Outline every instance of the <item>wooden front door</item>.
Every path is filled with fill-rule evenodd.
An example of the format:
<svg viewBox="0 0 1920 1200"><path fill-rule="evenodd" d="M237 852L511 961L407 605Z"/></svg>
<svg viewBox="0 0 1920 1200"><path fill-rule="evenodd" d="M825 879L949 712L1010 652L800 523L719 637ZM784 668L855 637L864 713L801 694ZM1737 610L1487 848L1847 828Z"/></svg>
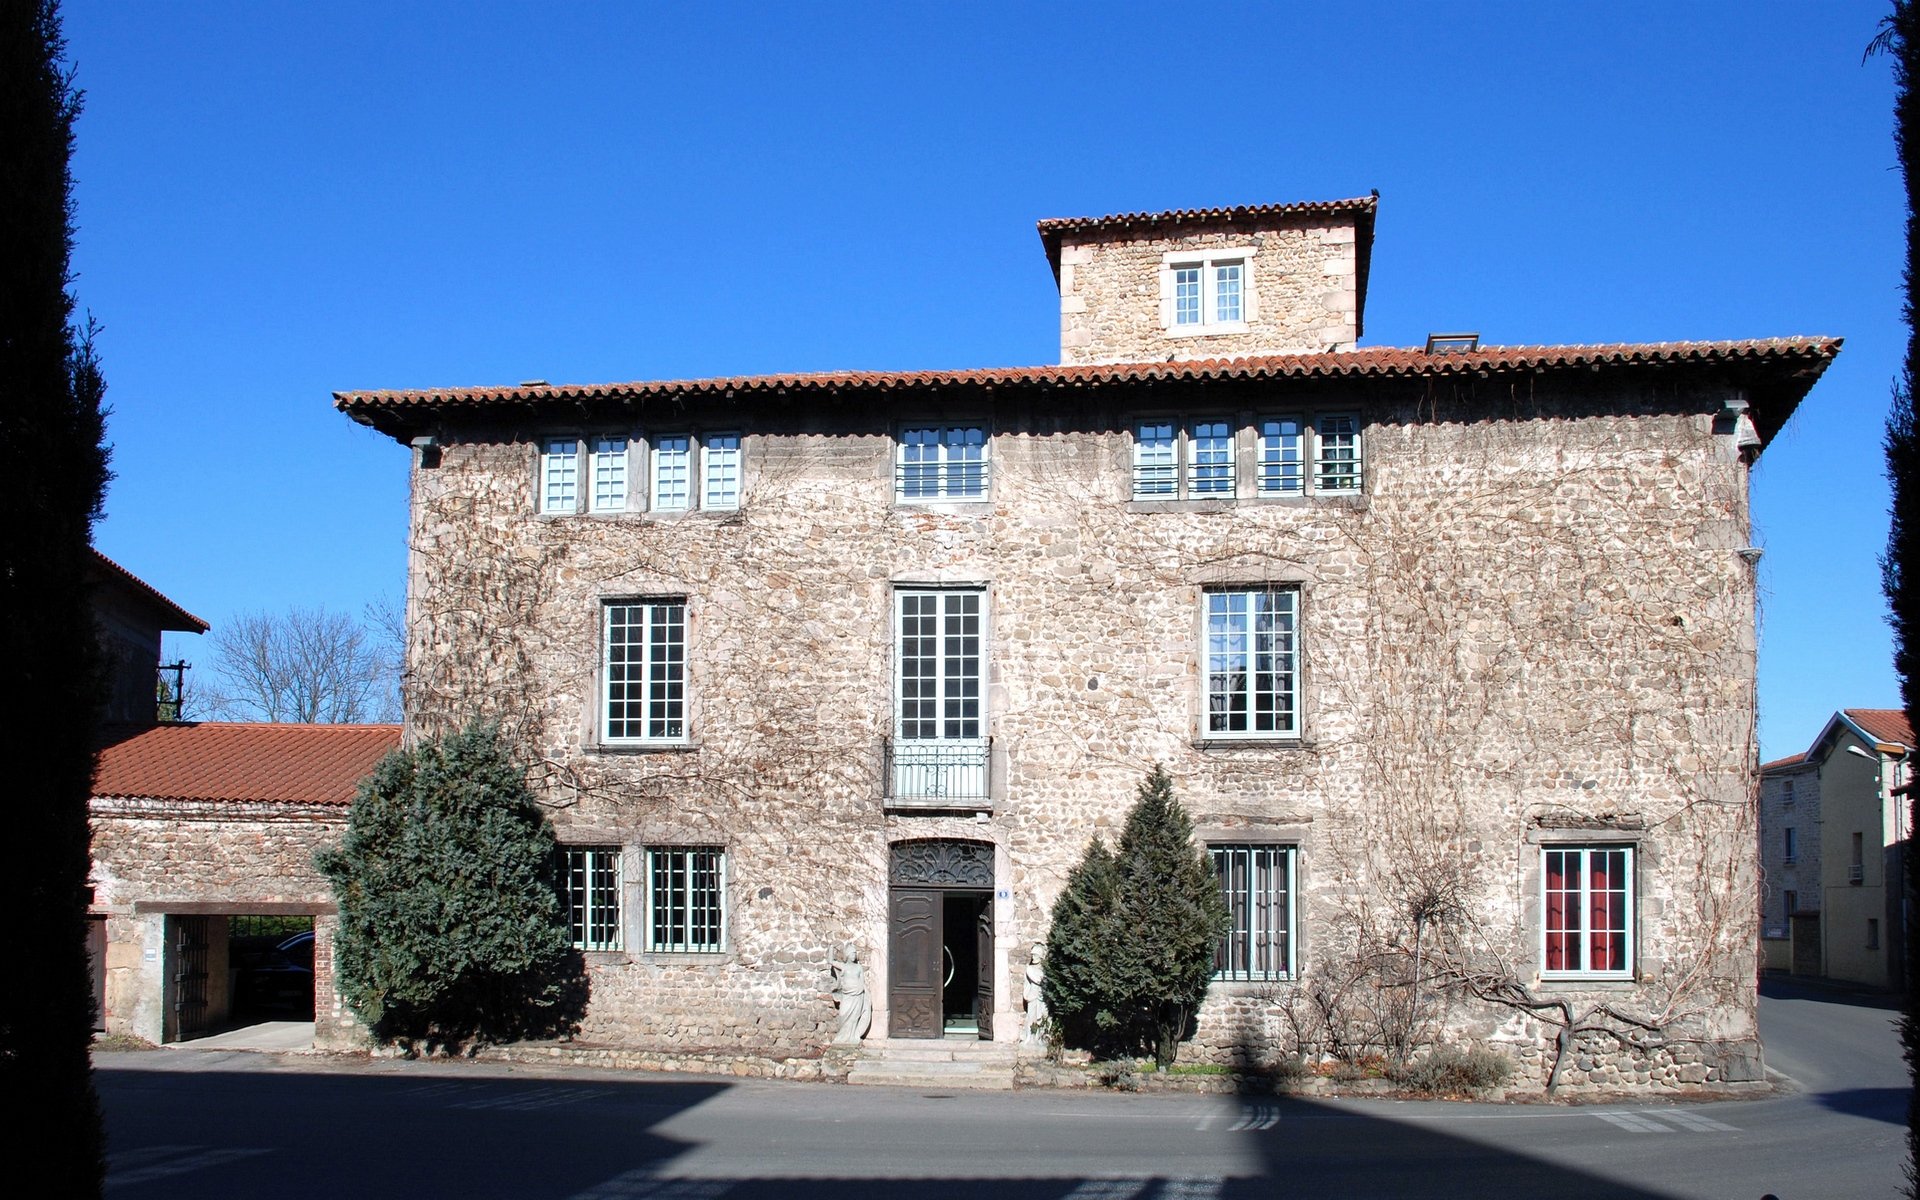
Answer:
<svg viewBox="0 0 1920 1200"><path fill-rule="evenodd" d="M976 921L977 969L975 1017L977 1024L977 1035L980 1040L991 1040L994 1005L993 936L993 905L991 897L986 897Z"/></svg>
<svg viewBox="0 0 1920 1200"><path fill-rule="evenodd" d="M888 974L889 986L890 1037L937 1038L943 1037L943 984L942 893L934 889L896 887L891 890Z"/></svg>

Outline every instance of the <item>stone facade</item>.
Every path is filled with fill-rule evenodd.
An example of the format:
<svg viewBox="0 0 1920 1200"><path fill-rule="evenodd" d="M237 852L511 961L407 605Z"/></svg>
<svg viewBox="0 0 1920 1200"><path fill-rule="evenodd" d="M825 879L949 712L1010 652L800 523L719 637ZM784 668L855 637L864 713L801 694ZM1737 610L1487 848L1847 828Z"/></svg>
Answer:
<svg viewBox="0 0 1920 1200"><path fill-rule="evenodd" d="M412 475L408 718L416 737L492 717L522 749L563 842L618 854L620 949L590 951L593 993L582 1040L619 1060L725 1051L764 1061L812 1059L834 1033L828 960L850 945L864 954L877 1038L900 1032L889 864L900 845L933 839L980 845L993 864L985 959L993 1041L1019 1038L1021 974L1067 876L1095 833L1113 839L1145 771L1164 763L1206 843L1287 851L1291 950L1265 979L1215 982L1192 1047L1216 1062L1320 1054L1392 1013L1351 1011L1312 1027L1312 999L1378 951L1409 947L1414 893L1445 894L1447 922L1424 951L1447 971L1411 1017L1419 1042L1473 1042L1509 1052L1534 1086L1551 1070L1558 1020L1580 1026L1561 1077L1568 1087L1731 1086L1760 1077L1754 1021L1754 591L1746 494L1751 445L1782 422L1838 345L1807 342L1510 359L1357 351L1350 373L1268 356L1209 371L1111 370L771 378L613 388L343 394L347 412L417 447ZM950 803L905 802L887 756L901 718L901 594L957 590L978 595L986 796ZM737 508L650 510L640 467L620 513L540 512L544 439L619 436L640 461L690 431L741 434L742 488ZM1287 598L1297 629L1297 720L1269 737L1219 737L1209 708L1208 598L1254 590ZM670 746L607 738L608 603L683 603L685 736ZM1622 852L1632 913L1630 966L1604 978L1546 971L1547 862L1585 850ZM650 952L649 854L687 846L724 851L724 945L708 953ZM1268 418L1358 414L1361 487L1263 494L1260 436ZM1201 498L1136 500L1135 431L1147 414L1229 426L1230 483ZM923 423L983 429L987 445L979 497L901 498L901 441ZM1286 233L1314 263L1352 261L1352 243L1311 224ZM1295 263L1305 294L1326 295L1332 272ZM1263 311L1292 311L1263 280Z"/></svg>
<svg viewBox="0 0 1920 1200"><path fill-rule="evenodd" d="M1062 363L1077 364L1205 359L1264 354L1318 353L1354 349L1362 329L1366 256L1370 251L1373 208L1371 198L1330 204L1213 211L1173 221L1153 218L1045 222L1041 226L1055 264L1060 296ZM1237 263L1237 320L1216 320L1213 264ZM1194 324L1182 325L1176 316L1175 266L1197 267Z"/></svg>

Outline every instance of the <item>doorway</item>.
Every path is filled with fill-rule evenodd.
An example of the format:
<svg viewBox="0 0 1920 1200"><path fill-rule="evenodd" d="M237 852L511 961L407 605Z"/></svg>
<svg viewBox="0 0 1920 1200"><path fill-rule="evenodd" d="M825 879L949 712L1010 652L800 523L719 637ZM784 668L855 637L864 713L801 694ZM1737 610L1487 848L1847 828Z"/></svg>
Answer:
<svg viewBox="0 0 1920 1200"><path fill-rule="evenodd" d="M991 1032L982 1023L990 1020L992 988L991 972L992 898L986 891L948 891L942 893L943 927L942 1035L984 1038Z"/></svg>
<svg viewBox="0 0 1920 1200"><path fill-rule="evenodd" d="M888 947L889 1036L904 1038L959 1038L991 1040L995 1002L993 848L990 844L951 840L932 840L895 844L890 872Z"/></svg>

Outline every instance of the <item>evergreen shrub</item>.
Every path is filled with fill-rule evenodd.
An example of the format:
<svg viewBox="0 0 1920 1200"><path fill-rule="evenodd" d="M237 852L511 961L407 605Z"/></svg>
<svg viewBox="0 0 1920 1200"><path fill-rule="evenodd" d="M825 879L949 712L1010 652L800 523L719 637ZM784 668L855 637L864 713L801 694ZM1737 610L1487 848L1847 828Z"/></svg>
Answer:
<svg viewBox="0 0 1920 1200"><path fill-rule="evenodd" d="M1191 1035L1195 1015L1211 980L1216 944L1230 919L1209 858L1193 841L1193 824L1174 794L1170 777L1157 764L1140 786L1115 853L1096 835L1054 908L1042 988L1066 1043L1111 1059L1150 1052L1161 1070L1174 1062L1180 1042Z"/></svg>
<svg viewBox="0 0 1920 1200"><path fill-rule="evenodd" d="M344 841L315 855L316 864L332 883L341 916L334 946L338 993L379 1040L444 1050L572 1031L584 1010L585 982L581 956L573 950L560 892L560 859L550 826L492 727L476 727L389 754L363 784L351 808Z"/></svg>

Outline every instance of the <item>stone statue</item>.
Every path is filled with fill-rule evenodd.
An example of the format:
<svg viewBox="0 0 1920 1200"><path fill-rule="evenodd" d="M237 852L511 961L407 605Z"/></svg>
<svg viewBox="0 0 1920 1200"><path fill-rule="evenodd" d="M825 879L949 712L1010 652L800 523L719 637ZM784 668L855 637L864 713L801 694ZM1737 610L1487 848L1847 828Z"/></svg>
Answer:
<svg viewBox="0 0 1920 1200"><path fill-rule="evenodd" d="M1048 1013L1042 988L1044 944L1036 943L1030 950L1029 961L1025 968L1023 991L1025 1014L1022 1043L1028 1046L1045 1046L1047 1041L1046 1025Z"/></svg>
<svg viewBox="0 0 1920 1200"><path fill-rule="evenodd" d="M829 966L834 978L833 997L839 1009L838 1027L832 1042L837 1045L857 1045L869 1030L872 1018L871 1000L868 994L864 967L861 963L858 949L850 943L843 950L844 960L830 958Z"/></svg>

